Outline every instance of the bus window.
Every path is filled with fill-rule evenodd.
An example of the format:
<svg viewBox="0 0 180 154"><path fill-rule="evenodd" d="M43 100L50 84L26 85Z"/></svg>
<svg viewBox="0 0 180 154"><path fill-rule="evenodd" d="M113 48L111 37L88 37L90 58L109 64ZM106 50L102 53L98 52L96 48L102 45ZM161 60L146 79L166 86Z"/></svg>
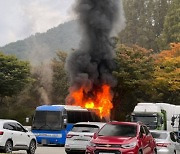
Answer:
<svg viewBox="0 0 180 154"><path fill-rule="evenodd" d="M80 122L84 122L83 121L82 113L77 111L78 112L74 112L76 118L75 119L74 123Z"/></svg>
<svg viewBox="0 0 180 154"><path fill-rule="evenodd" d="M75 120L73 119L75 119L74 112L70 111L67 111L68 124L69 123L74 123Z"/></svg>
<svg viewBox="0 0 180 154"><path fill-rule="evenodd" d="M92 121L92 118L90 112L82 112L82 122L85 122Z"/></svg>
<svg viewBox="0 0 180 154"><path fill-rule="evenodd" d="M89 122L87 121L93 122L97 122L101 121L99 117L93 112L87 111L89 112L81 111L67 111L68 119L68 123L72 123L83 122Z"/></svg>

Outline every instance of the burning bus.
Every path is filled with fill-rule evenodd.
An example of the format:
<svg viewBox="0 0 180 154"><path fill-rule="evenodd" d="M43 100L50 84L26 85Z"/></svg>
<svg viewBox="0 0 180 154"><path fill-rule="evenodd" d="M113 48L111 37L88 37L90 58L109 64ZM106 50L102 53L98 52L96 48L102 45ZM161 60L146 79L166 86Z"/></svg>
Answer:
<svg viewBox="0 0 180 154"><path fill-rule="evenodd" d="M45 145L50 144L64 145L66 140L66 135L72 128L74 123L81 122L100 122L101 120L100 118L94 111L83 108L79 106L59 105L43 105L37 107L34 116L31 130L35 135L38 143L41 144Z"/></svg>

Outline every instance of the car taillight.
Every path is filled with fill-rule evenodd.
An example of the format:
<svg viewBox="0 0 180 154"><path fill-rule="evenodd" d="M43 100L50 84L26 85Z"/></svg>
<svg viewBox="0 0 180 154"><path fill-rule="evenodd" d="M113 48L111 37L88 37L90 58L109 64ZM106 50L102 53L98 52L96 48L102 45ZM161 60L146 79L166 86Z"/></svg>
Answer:
<svg viewBox="0 0 180 154"><path fill-rule="evenodd" d="M156 145L160 147L167 147L172 144L170 143L157 143Z"/></svg>
<svg viewBox="0 0 180 154"><path fill-rule="evenodd" d="M79 136L79 135L67 134L66 138L72 138L74 136Z"/></svg>
<svg viewBox="0 0 180 154"><path fill-rule="evenodd" d="M0 135L3 135L5 133L1 131L0 130Z"/></svg>

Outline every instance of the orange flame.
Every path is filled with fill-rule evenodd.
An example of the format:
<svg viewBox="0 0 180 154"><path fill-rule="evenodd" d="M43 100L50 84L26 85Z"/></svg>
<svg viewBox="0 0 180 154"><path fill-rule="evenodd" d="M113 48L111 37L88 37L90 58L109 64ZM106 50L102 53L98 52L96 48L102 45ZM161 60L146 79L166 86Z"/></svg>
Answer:
<svg viewBox="0 0 180 154"><path fill-rule="evenodd" d="M94 106L94 102L86 102L85 104L85 108L88 108L93 109L95 105Z"/></svg>
<svg viewBox="0 0 180 154"><path fill-rule="evenodd" d="M112 97L111 90L109 85L102 85L102 86L99 91L95 89L93 92L93 96L87 96L84 91L83 88L81 88L78 90L72 92L69 97L72 98L73 98L73 105L76 105L87 108L88 109L94 109L100 111L97 113L101 114L99 115L102 119L102 117L110 117L110 112L113 107L112 102Z"/></svg>

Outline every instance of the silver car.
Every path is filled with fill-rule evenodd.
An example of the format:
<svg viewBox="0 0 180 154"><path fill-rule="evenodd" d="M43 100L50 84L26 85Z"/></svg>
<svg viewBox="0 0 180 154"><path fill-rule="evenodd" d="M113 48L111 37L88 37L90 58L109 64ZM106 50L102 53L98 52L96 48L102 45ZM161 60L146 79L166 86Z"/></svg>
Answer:
<svg viewBox="0 0 180 154"><path fill-rule="evenodd" d="M96 122L81 122L74 124L74 125L71 131L68 133L66 137L65 150L67 154L72 154L70 153L76 152L80 153L81 152L85 152L86 148L86 147L89 143L95 132L98 132L100 128L102 128L105 124L106 123Z"/></svg>
<svg viewBox="0 0 180 154"><path fill-rule="evenodd" d="M157 130L151 130L151 133L152 135L155 139L157 147L157 153L160 154L178 154L180 151L180 145L179 140L177 136L174 132L167 131Z"/></svg>

